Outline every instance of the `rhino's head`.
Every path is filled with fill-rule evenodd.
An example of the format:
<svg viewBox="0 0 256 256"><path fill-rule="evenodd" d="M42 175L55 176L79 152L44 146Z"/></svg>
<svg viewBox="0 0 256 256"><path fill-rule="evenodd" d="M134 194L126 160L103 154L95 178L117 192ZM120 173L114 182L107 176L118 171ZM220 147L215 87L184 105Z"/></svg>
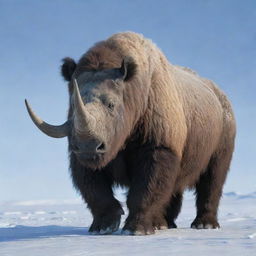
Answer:
<svg viewBox="0 0 256 256"><path fill-rule="evenodd" d="M127 137L131 131L131 117L129 117L129 104L124 103L125 99L124 93L126 84L135 75L136 65L132 59L125 57L120 67L95 71L86 71L80 72L75 62L70 59L67 60L62 67L62 72L66 80L69 80L70 102L69 117L65 123L59 126L50 125L39 118L32 110L27 101L25 101L30 117L38 128L47 135L56 138L69 137L69 147L71 154L75 154L75 156L82 165L95 169L102 168L113 159L124 144Z"/></svg>

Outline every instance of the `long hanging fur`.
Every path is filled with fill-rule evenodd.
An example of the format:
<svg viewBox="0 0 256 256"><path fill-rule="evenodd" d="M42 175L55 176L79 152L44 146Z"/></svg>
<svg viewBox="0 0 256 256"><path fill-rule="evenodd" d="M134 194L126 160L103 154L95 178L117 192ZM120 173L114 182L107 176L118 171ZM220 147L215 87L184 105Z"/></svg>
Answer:
<svg viewBox="0 0 256 256"><path fill-rule="evenodd" d="M199 228L210 227L215 228L219 226L217 219L217 208L234 149L235 125L234 115L230 104L223 92L211 81L201 77L190 69L172 65L156 45L141 35L129 32L114 35L104 41L98 43L86 52L76 64L72 59L65 59L62 69L62 73L65 79L70 81L72 75L78 76L85 72L99 72L122 67L123 60L128 56L131 61L128 66L129 74L124 91L125 125L120 131L121 135L115 141L107 163L100 171L96 172L78 162L74 154L70 151L70 166L74 185L80 192L87 203L93 214L94 218L90 231L99 232L108 228L113 231L119 226L120 217L123 212L121 206L113 196L111 187L116 183L130 187L127 203L130 211L124 229L134 234L148 234L154 232L154 228L170 227L177 227L174 222L177 217L181 207L183 190L187 188L195 188L197 196L197 216L191 227ZM72 106L70 106L69 117L72 118Z"/></svg>

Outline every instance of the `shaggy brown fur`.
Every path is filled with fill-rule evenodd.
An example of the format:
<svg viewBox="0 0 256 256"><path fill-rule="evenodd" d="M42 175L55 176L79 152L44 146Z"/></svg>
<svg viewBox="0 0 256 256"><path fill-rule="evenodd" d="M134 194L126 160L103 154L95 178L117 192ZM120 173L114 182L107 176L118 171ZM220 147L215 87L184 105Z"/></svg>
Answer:
<svg viewBox="0 0 256 256"><path fill-rule="evenodd" d="M175 221L181 208L183 191L187 188L195 188L197 197L196 203L197 209L197 215L191 226L197 228L215 228L219 227L217 220L217 210L223 187L230 163L234 147L235 129L235 120L230 104L221 90L212 82L199 76L189 69L177 66L171 65L161 51L149 40L138 34L127 32L113 35L108 39L97 44L84 54L77 64L70 58L64 60L62 71L64 78L70 82L72 77L78 79L81 94L88 104L88 110L98 122L97 127L91 130L89 134L106 137L109 145L107 152L100 161L87 163L79 160L73 149L77 143L84 143L88 140L77 136L73 129L69 134L70 166L74 185L79 191L91 210L94 218L90 231L103 234L112 232L118 229L120 221L120 217L123 212L121 205L113 196L112 187L115 183L129 187L127 202L129 210L129 215L123 228L125 234L153 234L155 229L170 228L176 227ZM101 97L102 93L113 96L120 95L116 98L120 107L110 115L96 100ZM73 83L69 82L70 106L68 118L72 120L74 114L72 104Z"/></svg>

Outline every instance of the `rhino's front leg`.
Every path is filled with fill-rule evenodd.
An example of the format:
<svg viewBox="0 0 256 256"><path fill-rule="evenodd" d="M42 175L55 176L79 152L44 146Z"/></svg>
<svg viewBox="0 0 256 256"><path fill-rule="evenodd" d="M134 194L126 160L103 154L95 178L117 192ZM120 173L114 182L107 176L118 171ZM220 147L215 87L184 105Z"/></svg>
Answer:
<svg viewBox="0 0 256 256"><path fill-rule="evenodd" d="M166 147L160 147L150 148L146 147L140 149L132 159L132 163L130 167L132 172L132 181L127 201L127 205L129 209L129 215L123 229L123 234L140 235L153 234L155 229L155 223L159 220L155 220L156 216L163 216L164 208L169 202L173 189L174 184L180 165L180 161L178 157Z"/></svg>
<svg viewBox="0 0 256 256"><path fill-rule="evenodd" d="M82 166L71 156L71 168L73 181L75 186L79 191L90 209L93 216L93 221L89 229L92 234L109 234L114 232L118 230L120 223L121 216L124 212L119 202L114 198L111 183L105 174L104 170L96 171L91 170L86 168Z"/></svg>

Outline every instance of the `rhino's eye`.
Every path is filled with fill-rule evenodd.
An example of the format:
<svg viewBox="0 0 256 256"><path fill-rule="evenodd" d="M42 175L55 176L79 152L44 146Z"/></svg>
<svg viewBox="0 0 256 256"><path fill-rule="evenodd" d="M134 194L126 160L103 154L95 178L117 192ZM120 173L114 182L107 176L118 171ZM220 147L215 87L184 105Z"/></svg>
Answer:
<svg viewBox="0 0 256 256"><path fill-rule="evenodd" d="M113 102L109 102L108 105L108 109L111 111L113 111L115 106Z"/></svg>

